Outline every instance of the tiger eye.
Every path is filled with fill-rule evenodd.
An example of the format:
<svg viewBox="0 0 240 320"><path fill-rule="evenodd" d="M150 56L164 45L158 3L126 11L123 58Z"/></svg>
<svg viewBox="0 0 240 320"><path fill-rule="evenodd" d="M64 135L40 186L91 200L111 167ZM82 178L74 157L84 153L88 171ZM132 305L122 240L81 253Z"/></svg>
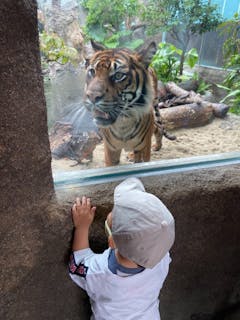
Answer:
<svg viewBox="0 0 240 320"><path fill-rule="evenodd" d="M94 77L95 75L95 70L92 68L91 67L88 71L88 76L90 77Z"/></svg>
<svg viewBox="0 0 240 320"><path fill-rule="evenodd" d="M120 72L116 72L113 77L114 80L116 81L120 81L125 79L126 77L126 75L125 74Z"/></svg>

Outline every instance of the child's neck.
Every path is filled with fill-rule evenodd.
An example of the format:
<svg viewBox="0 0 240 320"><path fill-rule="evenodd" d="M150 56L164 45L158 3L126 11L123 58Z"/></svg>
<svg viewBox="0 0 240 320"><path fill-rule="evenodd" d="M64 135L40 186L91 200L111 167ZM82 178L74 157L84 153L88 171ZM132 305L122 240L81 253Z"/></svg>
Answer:
<svg viewBox="0 0 240 320"><path fill-rule="evenodd" d="M115 249L115 252L116 258L119 264L127 268L137 268L138 266L137 264L130 260L124 257L119 253L117 249Z"/></svg>

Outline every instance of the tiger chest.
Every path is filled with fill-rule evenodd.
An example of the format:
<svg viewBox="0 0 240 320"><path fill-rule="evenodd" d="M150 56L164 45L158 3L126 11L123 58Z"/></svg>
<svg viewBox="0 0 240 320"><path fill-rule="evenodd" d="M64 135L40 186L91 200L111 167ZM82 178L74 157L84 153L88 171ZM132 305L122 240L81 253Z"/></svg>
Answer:
<svg viewBox="0 0 240 320"><path fill-rule="evenodd" d="M135 117L131 118L123 117L119 119L112 125L107 128L102 128L101 132L102 132L105 141L111 150L119 150L124 149L125 151L140 150L145 146L147 137L152 134L153 123L153 119L151 114L143 114L142 116L137 118Z"/></svg>

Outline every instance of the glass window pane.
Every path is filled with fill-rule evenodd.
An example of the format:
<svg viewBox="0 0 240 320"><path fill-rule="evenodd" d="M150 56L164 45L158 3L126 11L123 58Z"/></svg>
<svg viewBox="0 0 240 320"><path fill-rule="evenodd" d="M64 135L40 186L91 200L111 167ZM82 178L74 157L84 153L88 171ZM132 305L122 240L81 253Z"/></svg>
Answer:
<svg viewBox="0 0 240 320"><path fill-rule="evenodd" d="M81 171L84 177L86 171L105 167L105 160L106 152L104 148L102 129L96 124L91 113L86 109L86 74L85 61L93 55L93 50L85 37L87 10L80 6L79 1L57 0L39 0L39 29L41 44L41 52L43 63L43 72L48 113L49 135L53 159L52 165L55 176L63 176L67 172ZM162 137L162 146L160 150L151 150L151 160L147 166L141 166L132 164L133 153L129 153L128 147L123 144L120 160L120 166L130 165L129 172L156 168L155 162L172 160L215 154L223 154L240 150L240 116L229 112L224 116L218 117L212 106L212 102L221 106L220 102L227 93L218 87L226 76L223 66L222 48L225 38L216 31L212 31L201 35L195 34L191 38L187 46L186 54L191 49L196 48L198 53L198 64L208 67L201 69L197 64L193 70L185 63L183 69L183 80L177 77L173 80L178 90L187 83L198 83L198 87L186 88L187 92L194 91L196 95L201 94L200 98L208 103L201 103L186 98L186 92L177 96L168 91L166 96L162 96L163 92L167 87L158 81L158 111L161 116L162 125L161 130L167 134ZM107 20L103 27L105 39L99 28L94 30L95 40L103 42L109 46L115 46L117 40L122 39L121 47L125 47L138 44L146 44L153 40L158 44L162 42L162 31L151 37L146 33L145 26L141 26L142 22L140 16L126 19L116 16L115 25L110 25ZM165 51L160 67L162 69L169 55L169 61L173 63L172 72L176 72L179 67L180 56L178 51L182 49L168 32L165 40L176 46L174 54ZM133 71L129 68L125 75L122 68L117 75L115 71L103 80L109 83L108 92L115 92L119 83ZM129 77L129 81L124 88L125 100L134 97L137 93L131 92L132 88L137 88L144 98L144 82L139 88L140 78ZM219 5L219 11L229 18L238 8L240 1L215 1L211 2ZM116 104L111 102L112 97L108 95L108 107L113 113L118 115ZM99 108L95 113L101 118L109 119L109 113L101 110L101 103ZM102 97L96 90L91 93L95 96L95 106ZM88 76L94 78L95 65ZM125 102L123 109L133 107ZM170 135L177 136L175 140L167 139ZM136 119L129 131L135 128ZM152 136L152 146L157 142ZM109 171L109 175L113 176L114 169ZM118 172L126 170L117 167ZM113 76L118 78L113 84ZM231 103L227 99L226 104ZM132 79L137 81L131 83ZM116 69L119 61L115 65Z"/></svg>
<svg viewBox="0 0 240 320"><path fill-rule="evenodd" d="M223 16L228 19L231 19L236 12L237 14L239 7L239 0L233 0L229 1L230 0L226 1L224 8Z"/></svg>

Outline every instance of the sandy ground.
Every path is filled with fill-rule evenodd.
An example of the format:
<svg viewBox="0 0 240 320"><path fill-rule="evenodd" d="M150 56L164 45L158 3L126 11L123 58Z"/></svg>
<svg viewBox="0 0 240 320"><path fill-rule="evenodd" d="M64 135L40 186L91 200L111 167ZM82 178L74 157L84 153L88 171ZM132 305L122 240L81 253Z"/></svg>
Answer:
<svg viewBox="0 0 240 320"><path fill-rule="evenodd" d="M194 128L178 129L170 133L176 135L177 139L175 141L171 141L163 137L163 145L160 151L156 152L152 151L151 159L155 161L158 160L180 158L202 155L231 152L234 151L240 151L240 116L229 114L223 119L215 118L211 123L201 127ZM76 165L76 162L68 159L52 160L52 165L53 171L77 170L81 170L104 167L104 161L103 144L99 144L94 151L92 162L87 162ZM121 164L125 164L129 163L126 157L127 153L123 151L121 157Z"/></svg>

